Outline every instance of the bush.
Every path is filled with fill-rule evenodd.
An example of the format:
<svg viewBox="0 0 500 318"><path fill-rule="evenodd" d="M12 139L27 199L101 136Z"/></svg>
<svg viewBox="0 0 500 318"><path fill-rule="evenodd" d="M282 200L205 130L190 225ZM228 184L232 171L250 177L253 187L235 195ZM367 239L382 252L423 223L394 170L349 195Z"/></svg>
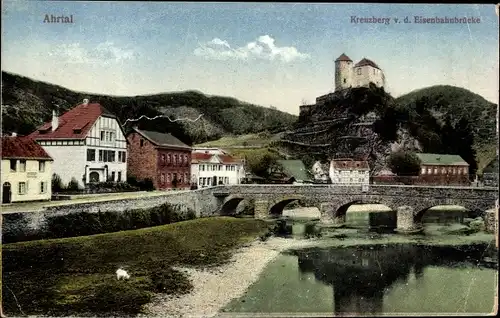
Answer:
<svg viewBox="0 0 500 318"><path fill-rule="evenodd" d="M47 229L46 234L36 238L29 238L29 239L52 238L57 238L82 236L121 231L150 227L173 223L181 221L196 219L196 213L190 209L185 213L176 212L180 210L180 207L166 203L160 206L148 209L141 209L127 210L122 212L116 211L110 211L94 213L85 212L63 215L52 216L47 219ZM29 237L9 237L8 238L10 242L25 240Z"/></svg>
<svg viewBox="0 0 500 318"><path fill-rule="evenodd" d="M316 222L309 222L305 224L304 233L304 234L306 238L321 237L321 229L317 227Z"/></svg>
<svg viewBox="0 0 500 318"><path fill-rule="evenodd" d="M399 151L392 153L389 157L388 162L388 166L391 170L394 173L401 176L418 176L420 171L420 166L421 162L419 158L415 154L410 152Z"/></svg>
<svg viewBox="0 0 500 318"><path fill-rule="evenodd" d="M67 190L74 191L78 191L79 189L79 185L77 180L73 177L69 183L68 182Z"/></svg>
<svg viewBox="0 0 500 318"><path fill-rule="evenodd" d="M59 192L64 189L60 176L54 173L52 176L51 186L52 190L52 192Z"/></svg>

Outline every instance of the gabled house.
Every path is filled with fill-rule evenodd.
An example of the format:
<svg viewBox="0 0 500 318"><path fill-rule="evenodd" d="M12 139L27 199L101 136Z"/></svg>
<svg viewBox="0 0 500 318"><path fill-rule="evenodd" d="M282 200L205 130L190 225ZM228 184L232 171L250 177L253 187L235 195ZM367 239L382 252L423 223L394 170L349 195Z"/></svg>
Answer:
<svg viewBox="0 0 500 318"><path fill-rule="evenodd" d="M197 184L198 187L203 187L227 184L241 184L245 178L244 160L234 157L219 149L207 148L197 148L192 152L191 175L192 184Z"/></svg>
<svg viewBox="0 0 500 318"><path fill-rule="evenodd" d="M72 179L76 180L80 187L93 183L110 181L119 182L127 180L127 144L123 129L115 115L110 112L98 103L90 103L86 98L83 103L69 110L60 116L53 110L52 121L46 123L29 135L33 139L54 159L53 172L60 177L63 185L67 185Z"/></svg>
<svg viewBox="0 0 500 318"><path fill-rule="evenodd" d="M128 167L129 175L134 176L137 180L142 181L146 179L151 179L155 188L163 190L174 189L189 189L191 184L190 180L191 172L191 147L182 142L171 134L152 131L141 130L135 127L127 134L129 148Z"/></svg>
<svg viewBox="0 0 500 318"><path fill-rule="evenodd" d="M358 161L351 159L333 159L330 163L330 171L329 171L331 182L334 184L370 184L370 170L369 165L367 161Z"/></svg>
<svg viewBox="0 0 500 318"><path fill-rule="evenodd" d="M2 136L1 161L1 182L2 186L1 199L2 203L33 201L43 201L51 199L52 159L46 151L32 139L28 137L13 136Z"/></svg>

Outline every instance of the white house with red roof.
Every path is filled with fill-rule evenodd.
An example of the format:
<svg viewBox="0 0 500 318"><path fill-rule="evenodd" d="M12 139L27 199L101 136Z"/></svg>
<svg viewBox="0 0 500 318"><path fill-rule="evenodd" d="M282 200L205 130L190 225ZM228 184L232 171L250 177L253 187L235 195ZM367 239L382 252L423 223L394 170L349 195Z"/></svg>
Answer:
<svg viewBox="0 0 500 318"><path fill-rule="evenodd" d="M355 64L353 62L348 56L343 53L335 61L335 91L341 90L353 87L365 87L369 86L370 82L379 87L385 87L385 76L383 71L376 63L364 57L362 60Z"/></svg>
<svg viewBox="0 0 500 318"><path fill-rule="evenodd" d="M28 137L13 136L2 136L2 146L0 150L1 156L1 182L2 186L1 197L1 202L3 203L34 201L43 201L52 199L51 198L52 159L46 151L32 139Z"/></svg>
<svg viewBox="0 0 500 318"><path fill-rule="evenodd" d="M225 184L240 184L245 177L244 160L232 156L221 149L209 148L194 148L191 157L191 177L192 183L197 184L198 187L205 187Z"/></svg>
<svg viewBox="0 0 500 318"><path fill-rule="evenodd" d="M126 181L127 175L127 143L123 129L115 115L111 113L98 103L90 103L86 98L83 103L69 110L59 117L54 110L52 120L46 123L29 136L35 139L54 160L53 173L58 174L65 186L74 178L81 187L91 182L99 182L112 181L117 182Z"/></svg>
<svg viewBox="0 0 500 318"><path fill-rule="evenodd" d="M367 161L358 161L350 159L333 159L330 163L329 175L332 184L364 184L368 185L370 182L370 170L369 165Z"/></svg>

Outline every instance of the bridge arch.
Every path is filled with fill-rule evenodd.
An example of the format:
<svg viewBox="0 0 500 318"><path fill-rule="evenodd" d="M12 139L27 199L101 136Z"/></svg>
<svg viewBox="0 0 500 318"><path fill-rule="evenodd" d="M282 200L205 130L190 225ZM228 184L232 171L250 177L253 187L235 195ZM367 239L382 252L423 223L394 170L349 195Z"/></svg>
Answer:
<svg viewBox="0 0 500 318"><path fill-rule="evenodd" d="M352 205L367 204L371 204L382 205L388 208L393 211L396 211L396 209L393 202L389 200L377 198L378 199L367 198L363 198L353 198L346 200L338 202L335 204L337 207L335 211L333 216L336 218L345 218L348 210Z"/></svg>
<svg viewBox="0 0 500 318"><path fill-rule="evenodd" d="M448 206L450 207L454 206L463 208L463 214L472 214L472 216L483 216L487 210L495 207L495 202L488 202L488 200L472 200L450 199L431 199L414 205L414 216L413 218L415 223L421 224L424 216L427 212L433 208L437 207Z"/></svg>
<svg viewBox="0 0 500 318"><path fill-rule="evenodd" d="M292 196L290 197L286 197L280 198L271 202L269 206L269 214L273 216L277 216L282 215L283 211L284 208L289 204L295 201L299 201L301 204L304 199L304 197L300 196Z"/></svg>
<svg viewBox="0 0 500 318"><path fill-rule="evenodd" d="M240 196L233 196L231 195L225 199L220 209L220 215L223 216L235 215L236 214L236 210L238 206L245 198Z"/></svg>

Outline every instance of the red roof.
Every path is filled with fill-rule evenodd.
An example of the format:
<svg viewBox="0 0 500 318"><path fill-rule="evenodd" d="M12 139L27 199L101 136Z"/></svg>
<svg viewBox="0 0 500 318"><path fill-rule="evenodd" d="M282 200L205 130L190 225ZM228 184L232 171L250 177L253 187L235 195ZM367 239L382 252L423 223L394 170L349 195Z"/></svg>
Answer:
<svg viewBox="0 0 500 318"><path fill-rule="evenodd" d="M208 153L193 152L191 158L191 162L194 163L206 163L211 161L214 156L218 157L220 161L224 164L238 164L242 163L242 160L238 158L233 157L229 155L212 154Z"/></svg>
<svg viewBox="0 0 500 318"><path fill-rule="evenodd" d="M368 59L364 58L356 64L355 67L367 66L371 66L375 68L380 69L378 65L372 61Z"/></svg>
<svg viewBox="0 0 500 318"><path fill-rule="evenodd" d="M343 53L335 60L338 61L349 61L353 62L352 61L348 56Z"/></svg>
<svg viewBox="0 0 500 318"><path fill-rule="evenodd" d="M107 117L117 118L98 103L90 103L88 104L81 104L67 111L58 118L58 126L56 130L52 132L52 121L47 122L29 136L37 140L64 139L84 139L94 124L100 116L104 115Z"/></svg>
<svg viewBox="0 0 500 318"><path fill-rule="evenodd" d="M345 160L332 160L332 166L334 169L345 170L369 170L369 166L367 161L363 161Z"/></svg>
<svg viewBox="0 0 500 318"><path fill-rule="evenodd" d="M3 159L12 159L16 158L29 159L42 159L53 160L45 151L45 150L32 139L28 137L24 137L2 136L2 147L0 151L1 157Z"/></svg>

